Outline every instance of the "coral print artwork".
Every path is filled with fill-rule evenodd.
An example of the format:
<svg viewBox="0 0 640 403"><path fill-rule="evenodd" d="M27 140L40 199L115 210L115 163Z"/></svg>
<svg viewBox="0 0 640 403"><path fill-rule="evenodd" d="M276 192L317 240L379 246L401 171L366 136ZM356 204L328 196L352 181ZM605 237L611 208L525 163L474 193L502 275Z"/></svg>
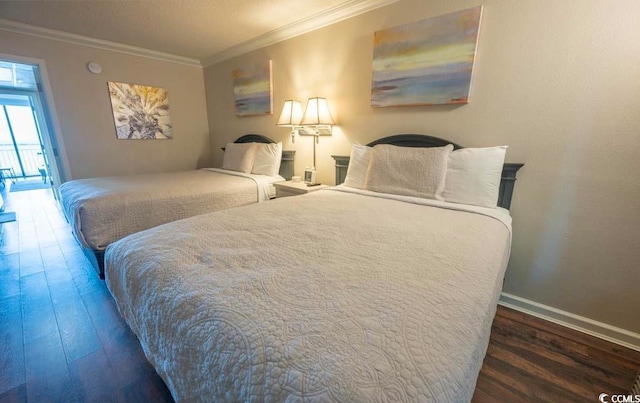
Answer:
<svg viewBox="0 0 640 403"><path fill-rule="evenodd" d="M114 82L108 82L108 86L115 126L118 139L172 139L172 125L170 117L168 95L166 89L162 88Z"/></svg>

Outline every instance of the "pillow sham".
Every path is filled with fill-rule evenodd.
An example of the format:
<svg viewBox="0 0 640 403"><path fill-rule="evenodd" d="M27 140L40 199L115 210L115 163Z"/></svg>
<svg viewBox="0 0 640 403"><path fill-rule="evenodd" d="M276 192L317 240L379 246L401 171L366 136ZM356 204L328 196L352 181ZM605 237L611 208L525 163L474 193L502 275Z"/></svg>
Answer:
<svg viewBox="0 0 640 403"><path fill-rule="evenodd" d="M349 163L346 176L343 185L359 189L364 189L366 176L372 152L372 147L370 147L358 144L353 144L351 151Z"/></svg>
<svg viewBox="0 0 640 403"><path fill-rule="evenodd" d="M423 148L413 147L402 147L390 145L376 145L373 149L365 182L365 189L377 192L419 197L439 200L443 200L442 193L444 189L449 155L453 148L452 144L442 147Z"/></svg>
<svg viewBox="0 0 640 403"><path fill-rule="evenodd" d="M245 173L250 173L252 169L256 153L255 143L228 143L225 148L222 169L237 171Z"/></svg>
<svg viewBox="0 0 640 403"><path fill-rule="evenodd" d="M483 148L464 148L452 152L449 156L447 172L443 197L448 202L468 204L486 207L497 207L500 184L507 146L498 146Z"/></svg>
<svg viewBox="0 0 640 403"><path fill-rule="evenodd" d="M279 172L282 156L282 151L283 147L281 142L276 143L255 143L256 153L255 158L251 172L253 174L259 174L271 176L275 176L279 174Z"/></svg>

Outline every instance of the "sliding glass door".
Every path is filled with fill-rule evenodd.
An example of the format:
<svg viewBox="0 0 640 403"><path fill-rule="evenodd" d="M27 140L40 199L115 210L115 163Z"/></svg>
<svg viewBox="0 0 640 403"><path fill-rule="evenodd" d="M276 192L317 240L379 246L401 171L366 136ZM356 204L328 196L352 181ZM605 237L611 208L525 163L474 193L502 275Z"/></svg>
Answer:
<svg viewBox="0 0 640 403"><path fill-rule="evenodd" d="M28 177L41 176L46 179L47 166L42 139L38 126L34 106L34 94L13 94L8 91L0 90L0 168L10 168L9 172L14 176L24 178Z"/></svg>
<svg viewBox="0 0 640 403"><path fill-rule="evenodd" d="M47 97L43 91L42 76L40 65L43 61L33 59L34 63L22 63L4 58L9 55L0 55L0 114L0 165L3 175L16 178L41 177L43 181L48 182L56 191L62 178L59 166L59 157L56 139L51 130L53 126L51 113L47 105Z"/></svg>

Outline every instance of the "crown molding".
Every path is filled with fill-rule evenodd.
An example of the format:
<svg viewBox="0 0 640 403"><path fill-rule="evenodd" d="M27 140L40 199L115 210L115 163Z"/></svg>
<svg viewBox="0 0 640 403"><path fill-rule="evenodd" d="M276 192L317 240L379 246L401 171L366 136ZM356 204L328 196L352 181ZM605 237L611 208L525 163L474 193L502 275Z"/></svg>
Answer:
<svg viewBox="0 0 640 403"><path fill-rule="evenodd" d="M266 33L200 60L124 44L36 26L0 18L0 30L48 39L110 51L197 67L209 66L217 63L294 37L385 6L394 3L400 0L352 0L323 12Z"/></svg>
<svg viewBox="0 0 640 403"><path fill-rule="evenodd" d="M353 0L323 12L285 26L236 45L210 56L202 59L202 65L206 67L231 58L237 56L292 38L341 21L388 5L396 2L400 0Z"/></svg>
<svg viewBox="0 0 640 403"><path fill-rule="evenodd" d="M51 29L36 26L0 18L0 30L48 39L110 51L154 59L196 67L203 67L199 60L175 55L134 46L84 36Z"/></svg>

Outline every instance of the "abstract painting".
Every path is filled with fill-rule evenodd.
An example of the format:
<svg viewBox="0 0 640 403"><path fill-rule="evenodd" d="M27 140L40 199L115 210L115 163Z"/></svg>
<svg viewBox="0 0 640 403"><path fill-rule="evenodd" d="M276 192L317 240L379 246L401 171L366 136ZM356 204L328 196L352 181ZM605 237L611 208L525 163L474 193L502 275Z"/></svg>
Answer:
<svg viewBox="0 0 640 403"><path fill-rule="evenodd" d="M116 131L117 139L172 139L172 125L170 117L168 95L166 89L154 87L114 82L108 82L108 86Z"/></svg>
<svg viewBox="0 0 640 403"><path fill-rule="evenodd" d="M470 86L482 11L482 6L473 8L423 20L375 32L374 37L373 75L371 95L371 105L375 107L451 104L468 103Z"/></svg>
<svg viewBox="0 0 640 403"><path fill-rule="evenodd" d="M266 62L236 69L232 71L234 92L235 98L235 112L237 116L250 116L272 114L273 109L272 104L272 97L271 60Z"/></svg>

